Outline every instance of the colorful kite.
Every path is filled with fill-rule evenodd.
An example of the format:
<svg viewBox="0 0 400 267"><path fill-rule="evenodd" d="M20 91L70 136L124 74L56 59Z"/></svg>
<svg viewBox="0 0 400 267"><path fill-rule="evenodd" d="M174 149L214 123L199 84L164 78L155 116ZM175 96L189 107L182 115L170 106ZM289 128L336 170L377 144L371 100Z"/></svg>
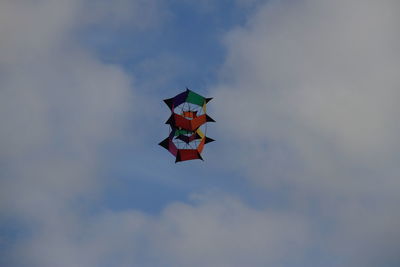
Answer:
<svg viewBox="0 0 400 267"><path fill-rule="evenodd" d="M176 162L198 159L203 160L201 156L205 143L206 144L215 140L206 136L207 130L207 122L216 122L206 114L206 104L213 98L206 98L186 88L186 90L172 98L166 99L164 101L171 110L171 115L166 124L170 124L170 133L168 137L158 144L163 147L176 157Z"/></svg>

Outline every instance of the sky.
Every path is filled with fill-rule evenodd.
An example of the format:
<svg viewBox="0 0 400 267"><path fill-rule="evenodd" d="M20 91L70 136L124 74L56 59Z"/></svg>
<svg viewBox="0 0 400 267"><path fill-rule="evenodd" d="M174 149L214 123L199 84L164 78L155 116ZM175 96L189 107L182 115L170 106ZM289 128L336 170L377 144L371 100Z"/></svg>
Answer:
<svg viewBox="0 0 400 267"><path fill-rule="evenodd" d="M0 6L0 266L20 267L129 266L151 267L208 266L212 267L257 266L391 267L400 265L400 127L398 122L400 91L400 2L396 0L122 0L1 0ZM209 102L208 114L217 121L209 125L207 134L217 141L207 145L203 154L204 161L189 161L176 164L170 154L157 144L169 134L165 123L170 109L161 101L182 92L187 87L214 100Z"/></svg>

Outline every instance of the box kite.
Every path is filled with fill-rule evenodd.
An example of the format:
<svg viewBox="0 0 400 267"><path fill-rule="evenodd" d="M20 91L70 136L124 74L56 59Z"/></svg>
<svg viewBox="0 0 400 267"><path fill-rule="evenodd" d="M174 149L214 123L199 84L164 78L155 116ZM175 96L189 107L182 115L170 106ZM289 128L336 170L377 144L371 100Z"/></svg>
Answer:
<svg viewBox="0 0 400 267"><path fill-rule="evenodd" d="M171 115L165 124L169 124L170 128L169 136L158 144L168 150L171 154L175 156L177 162L189 160L199 159L203 160L201 154L205 144L214 141L214 140L206 136L207 130L207 122L216 122L206 114L206 104L213 98L206 98L186 88L186 90L172 98L166 99L164 101L171 110Z"/></svg>

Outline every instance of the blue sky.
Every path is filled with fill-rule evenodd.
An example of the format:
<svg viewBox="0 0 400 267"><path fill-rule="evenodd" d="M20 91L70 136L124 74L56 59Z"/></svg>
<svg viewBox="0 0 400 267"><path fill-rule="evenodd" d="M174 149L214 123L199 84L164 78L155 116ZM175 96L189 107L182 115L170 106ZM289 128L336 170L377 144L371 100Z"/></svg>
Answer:
<svg viewBox="0 0 400 267"><path fill-rule="evenodd" d="M167 0L79 0L7 1L0 2L0 213L0 266L200 266L368 266L398 266L400 241L399 182L400 129L397 123L399 108L399 3L395 0L334 0L265 1L261 0ZM170 112L162 100L180 93L186 87L213 99L209 104L208 112L217 122L209 125L208 135L218 141L208 144L203 154L205 161L192 161L175 164L170 154L157 145L168 134L167 119Z"/></svg>
<svg viewBox="0 0 400 267"><path fill-rule="evenodd" d="M231 1L223 1L195 4L188 1L167 1L163 6L166 18L160 26L141 31L123 24L119 30L97 27L83 32L81 37L84 43L96 51L99 57L107 63L114 63L122 65L126 70L134 72L138 83L145 83L152 79L152 69L141 67L144 62L165 57L171 61L161 62L166 65L151 66L159 68L178 68L175 74L168 78L168 82L165 87L172 87L183 84L190 86L205 88L216 80L218 69L223 62L226 52L223 47L222 40L223 34L233 27L244 23L246 17L250 11L249 8L243 10ZM167 63L173 63L172 67Z"/></svg>

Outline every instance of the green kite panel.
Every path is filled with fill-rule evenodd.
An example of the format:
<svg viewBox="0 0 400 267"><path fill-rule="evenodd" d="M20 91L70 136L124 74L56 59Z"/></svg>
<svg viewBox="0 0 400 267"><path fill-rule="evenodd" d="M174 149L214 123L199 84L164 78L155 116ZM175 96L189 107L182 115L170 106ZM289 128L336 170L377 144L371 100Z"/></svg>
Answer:
<svg viewBox="0 0 400 267"><path fill-rule="evenodd" d="M195 104L201 106L205 103L205 98L202 96L198 94L191 91L189 91L186 101L190 103Z"/></svg>

